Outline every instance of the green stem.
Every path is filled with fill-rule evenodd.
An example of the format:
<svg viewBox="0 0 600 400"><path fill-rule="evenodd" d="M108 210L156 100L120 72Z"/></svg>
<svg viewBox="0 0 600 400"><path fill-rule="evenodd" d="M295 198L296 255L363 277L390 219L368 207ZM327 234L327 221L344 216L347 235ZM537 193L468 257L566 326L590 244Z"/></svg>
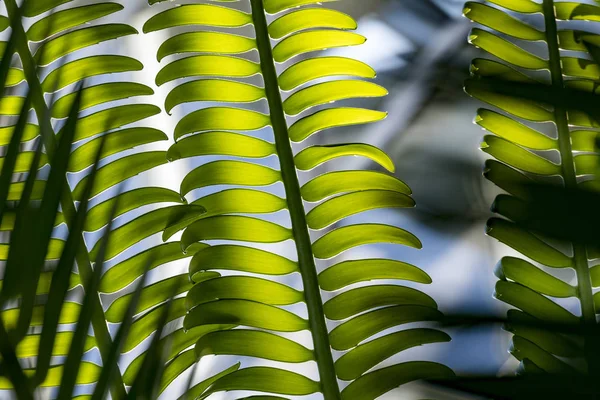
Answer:
<svg viewBox="0 0 600 400"><path fill-rule="evenodd" d="M280 165L282 177L286 193L287 203L291 219L294 238L297 249L299 267L302 277L305 299L308 309L309 323L314 345L314 352L320 376L322 390L325 400L337 400L341 398L334 366L327 328L324 315L323 306L309 232L295 164L279 87L264 8L262 0L251 0L253 20L255 28L257 45L260 57L262 71Z"/></svg>
<svg viewBox="0 0 600 400"><path fill-rule="evenodd" d="M23 66L23 70L32 95L32 103L37 116L47 155L51 158L57 146L55 137L50 118L50 113L44 98L44 93L37 75L36 64L29 48L27 36L21 23L17 20L18 8L15 0L6 0L5 2L13 33L16 37L16 50L20 57ZM97 294L94 298L94 308L92 323L97 344L104 362L109 354L112 342L100 298ZM77 252L76 259L84 290L88 293L87 282L91 282L93 272L88 253L84 246L80 246ZM61 199L61 207L68 226L74 220L76 210L70 189L66 190ZM120 374L116 374L115 385L111 385L111 394L116 398L124 398L126 394L124 385ZM82 241L85 242L82 234Z"/></svg>
<svg viewBox="0 0 600 400"><path fill-rule="evenodd" d="M574 243L573 248L573 264L576 271L578 288L578 295L581 303L582 313L581 318L585 324L593 327L596 323L596 314L594 305L591 279L587 257L587 253L585 245ZM576 177L568 118L566 110L560 107L555 107L554 114L558 132L559 151L561 156L562 176L567 190L576 190L578 185ZM564 89L564 85L558 40L558 33L554 5L554 0L544 0L543 7L548 48L550 69L553 87L559 92ZM595 353L586 351L588 365L590 372L595 375L599 370L598 361L594 358ZM586 350L591 346L591 340L586 340Z"/></svg>

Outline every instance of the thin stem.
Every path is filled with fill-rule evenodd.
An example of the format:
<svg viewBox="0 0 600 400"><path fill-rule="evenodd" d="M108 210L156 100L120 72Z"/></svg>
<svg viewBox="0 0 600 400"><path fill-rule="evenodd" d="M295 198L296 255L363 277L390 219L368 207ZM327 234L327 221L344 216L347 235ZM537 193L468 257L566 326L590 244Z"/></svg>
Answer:
<svg viewBox="0 0 600 400"><path fill-rule="evenodd" d="M56 140L50 119L50 114L44 98L44 93L37 75L36 64L30 51L26 34L22 25L17 18L19 14L15 0L6 0L5 2L13 33L16 37L16 49L20 57L23 66L23 70L32 95L32 103L40 125L40 130L47 154L51 158L56 148ZM92 318L92 323L97 344L104 362L110 350L112 342L99 296L94 296L94 310ZM91 282L93 272L88 253L84 246L80 246L77 252L76 259L84 290L88 292L87 282ZM61 199L61 206L67 224L74 220L76 211L70 189L66 190ZM117 398L123 398L126 394L121 375L119 373L115 380L116 384L111 386L111 394ZM82 233L82 241L85 242Z"/></svg>
<svg viewBox="0 0 600 400"><path fill-rule="evenodd" d="M582 310L582 319L586 325L596 325L596 316L593 298L593 294L586 249L585 245L574 243L573 248L573 264L576 271L579 297ZM562 175L567 190L577 190L577 183L570 132L566 109L555 106L554 115L558 133L559 150L561 155ZM553 0L544 0L543 7L548 48L550 69L553 87L558 91L564 90L564 86L558 39L558 31ZM600 370L594 352L586 351L587 359L590 373L595 374ZM591 346L590 340L586 340L586 350Z"/></svg>
<svg viewBox="0 0 600 400"><path fill-rule="evenodd" d="M265 87L281 170L282 178L286 193L287 203L291 219L294 238L297 248L298 260L303 283L305 299L308 308L309 324L315 348L314 352L319 371L323 395L326 400L337 400L341 398L334 366L327 328L324 315L323 306L309 232L292 149L288 133L288 129L282 102L267 24L263 0L251 0L252 12Z"/></svg>

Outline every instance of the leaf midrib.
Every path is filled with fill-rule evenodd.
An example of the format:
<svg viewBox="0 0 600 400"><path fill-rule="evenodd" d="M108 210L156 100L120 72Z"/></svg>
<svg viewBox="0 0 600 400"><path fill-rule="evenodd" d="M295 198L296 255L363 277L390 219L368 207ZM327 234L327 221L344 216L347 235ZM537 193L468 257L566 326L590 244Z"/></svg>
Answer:
<svg viewBox="0 0 600 400"><path fill-rule="evenodd" d="M251 0L252 16L255 29L257 46L261 62L261 69L264 81L271 119L285 192L292 225L293 234L297 249L299 269L301 273L304 291L308 312L310 330L313 338L315 358L317 362L322 389L325 400L339 400L341 397L337 381L324 313L313 252L296 168L281 97L264 8L263 0Z"/></svg>
<svg viewBox="0 0 600 400"><path fill-rule="evenodd" d="M588 266L586 245L573 243L573 266L576 272L577 278L578 296L581 303L582 314L581 318L584 324L596 325L596 315L594 305L590 271ZM564 86L560 52L558 42L558 29L555 15L554 0L543 0L543 10L546 32L546 40L548 45L550 70L552 81L552 86L558 91L564 90ZM561 157L562 176L567 189L576 190L578 186L576 176L571 141L571 137L566 109L559 107L555 107L554 112L558 135L559 150ZM598 360L594 360L594 352L586 351L589 370L598 370ZM591 341L586 339L586 347Z"/></svg>

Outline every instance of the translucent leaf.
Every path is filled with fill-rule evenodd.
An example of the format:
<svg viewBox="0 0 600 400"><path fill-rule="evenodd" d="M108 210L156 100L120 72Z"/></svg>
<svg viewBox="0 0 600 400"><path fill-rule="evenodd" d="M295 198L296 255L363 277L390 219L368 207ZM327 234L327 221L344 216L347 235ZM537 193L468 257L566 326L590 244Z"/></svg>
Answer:
<svg viewBox="0 0 600 400"><path fill-rule="evenodd" d="M196 355L200 358L206 355L224 355L247 356L260 358L283 362L301 363L313 360L313 352L293 341L271 333L252 330L235 330L225 331L210 333L201 337L196 344Z"/></svg>
<svg viewBox="0 0 600 400"><path fill-rule="evenodd" d="M385 96L389 93L386 89L373 83L357 80L340 80L338 81L326 82L314 85L296 92L286 99L283 103L285 112L289 115L296 115L309 108L319 105L325 104L344 99L364 97L380 97Z"/></svg>
<svg viewBox="0 0 600 400"><path fill-rule="evenodd" d="M275 153L275 147L273 144L260 139L237 133L211 131L213 132L205 132L184 138L170 147L167 154L167 158L171 161L190 157L208 155L221 155L234 156L248 158L262 158L267 157Z"/></svg>
<svg viewBox="0 0 600 400"><path fill-rule="evenodd" d="M328 259L333 257L351 248L366 244L379 243L391 243L400 244L420 249L423 246L416 236L402 229L388 225L376 224L360 224L345 226L337 229L324 235L313 244L313 253L317 258Z"/></svg>
<svg viewBox="0 0 600 400"><path fill-rule="evenodd" d="M278 79L281 89L288 91L313 80L330 76L353 76L365 78L375 78L376 74L372 68L363 62L343 57L319 57L300 61L282 72Z"/></svg>
<svg viewBox="0 0 600 400"><path fill-rule="evenodd" d="M264 186L273 184L281 179L281 172L264 166L246 162L226 160L221 160L205 164L195 169L186 176L181 185L181 195L184 196L194 189L215 185L234 185L257 186Z"/></svg>
<svg viewBox="0 0 600 400"><path fill-rule="evenodd" d="M157 58L159 62L164 58L170 55L182 53L198 52L222 54L240 54L250 51L256 47L255 40L242 36L227 33L198 31L200 32L187 32L172 37L165 41L159 48Z"/></svg>
<svg viewBox="0 0 600 400"><path fill-rule="evenodd" d="M329 291L334 291L355 283L369 281L379 279L390 279L407 280L427 284L431 283L432 281L428 274L413 265L398 261L386 259L365 259L363 260L354 260L344 261L328 268L319 274L319 282L322 289Z"/></svg>
<svg viewBox="0 0 600 400"><path fill-rule="evenodd" d="M192 309L186 316L184 320L184 327L187 329L197 326L207 324L234 324L282 332L297 332L308 328L308 322L294 314L288 311L272 306L245 300L221 300L212 302L201 304Z"/></svg>
<svg viewBox="0 0 600 400"><path fill-rule="evenodd" d="M352 30L358 28L353 18L339 11L322 8L306 8L283 15L270 24L268 29L271 37L275 39L279 39L292 33L311 28L333 28L347 30Z"/></svg>
<svg viewBox="0 0 600 400"><path fill-rule="evenodd" d="M324 305L324 311L327 318L334 320L342 320L351 317L364 311L383 306L396 305L418 305L433 308L437 308L436 302L429 296L415 289L396 285L373 285L350 290L339 295L327 301Z"/></svg>
<svg viewBox="0 0 600 400"><path fill-rule="evenodd" d="M340 220L355 214L370 210L384 208L407 208L414 207L415 203L413 199L405 194L394 191L380 190L365 190L339 196L326 201L312 209L306 216L308 225L312 229L322 229Z"/></svg>
<svg viewBox="0 0 600 400"><path fill-rule="evenodd" d="M346 156L360 156L368 158L377 163L391 172L395 172L395 167L392 160L381 150L374 146L366 144L356 143L354 144L324 145L307 147L295 156L296 167L301 170L310 170L330 160Z"/></svg>
<svg viewBox="0 0 600 400"><path fill-rule="evenodd" d="M363 44L367 39L359 34L345 31L331 30L312 30L305 32L297 33L284 39L273 48L273 56L276 62L284 62L293 57L304 53L332 48L350 46Z"/></svg>
<svg viewBox="0 0 600 400"><path fill-rule="evenodd" d="M213 269L224 270L233 270L268 275L286 275L298 271L298 267L296 263L284 257L262 250L248 247L228 245L221 245L207 248L197 253L193 258L190 264L189 270L193 280L196 281L196 276L201 275L204 271Z"/></svg>
<svg viewBox="0 0 600 400"><path fill-rule="evenodd" d="M252 22L251 15L234 9L214 5L204 4L191 4L174 7L153 16L144 24L143 32L147 33L173 27L188 25L198 25L228 27L240 27Z"/></svg>
<svg viewBox="0 0 600 400"><path fill-rule="evenodd" d="M290 139L295 142L300 142L312 135L316 133L329 128L354 125L363 124L379 121L386 118L387 113L373 110L356 108L335 108L320 111L299 120L292 125L289 130Z"/></svg>

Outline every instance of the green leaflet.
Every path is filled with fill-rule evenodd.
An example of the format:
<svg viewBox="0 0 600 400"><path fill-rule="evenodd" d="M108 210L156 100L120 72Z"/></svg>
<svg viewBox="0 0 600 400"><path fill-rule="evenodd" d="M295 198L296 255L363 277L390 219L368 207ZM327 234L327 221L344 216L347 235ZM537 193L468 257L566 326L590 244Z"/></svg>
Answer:
<svg viewBox="0 0 600 400"><path fill-rule="evenodd" d="M201 337L212 332L224 330L233 328L235 326L229 325L205 325L207 326L196 327L189 331L182 328L175 331L161 338L160 342L165 345L170 344L168 352L166 356L167 361L171 360L184 350L188 348L196 342ZM123 376L124 382L131 385L134 381L137 374L142 366L145 356L143 352L131 362L127 368Z"/></svg>
<svg viewBox="0 0 600 400"><path fill-rule="evenodd" d="M178 221L188 218L196 218L197 215L205 212L204 208L200 206L175 205L151 211L117 228L112 231L105 250L105 257L108 261L145 238L157 233L162 232L169 225L170 221ZM100 242L97 242L89 254L94 258L100 247Z"/></svg>
<svg viewBox="0 0 600 400"><path fill-rule="evenodd" d="M163 303L133 322L130 328L129 333L122 346L121 352L126 353L132 350L146 339L151 334L156 330L157 324L161 318L161 313L164 312L164 307L168 305L168 303ZM184 316L186 312L184 301L184 298L176 298L171 303L169 313L166 322L170 322Z"/></svg>
<svg viewBox="0 0 600 400"><path fill-rule="evenodd" d="M197 80L184 83L171 91L168 95L165 101L165 110L170 114L173 108L181 104L189 102L202 101L228 102L239 103L249 103L257 101L261 99L265 96L264 89L247 83L217 79L210 79L208 80Z"/></svg>
<svg viewBox="0 0 600 400"><path fill-rule="evenodd" d="M215 185L233 185L256 186L267 186L279 181L281 178L280 172L267 167L247 162L224 160L204 164L188 174L184 179L181 185L181 195L185 196L193 190L199 188Z"/></svg>
<svg viewBox="0 0 600 400"><path fill-rule="evenodd" d="M79 147L72 152L68 168L68 172L77 172L89 167L93 164L96 153L100 150L102 144L102 149L101 158L107 157L138 146L159 141L167 140L167 136L161 131L151 128L128 128L106 134L106 138L100 137L94 139Z"/></svg>
<svg viewBox="0 0 600 400"><path fill-rule="evenodd" d="M58 260L61 256L65 241L58 239L51 239L49 243L47 252L46 256L46 260ZM6 261L8 256L9 245L7 244L0 244L0 261ZM44 188L41 188L40 193L38 198L41 198L42 193ZM8 198L10 201L10 192Z"/></svg>
<svg viewBox="0 0 600 400"><path fill-rule="evenodd" d="M486 160L483 175L485 177L496 185L509 193L521 198L527 198L531 194L525 189L535 182L530 178L512 168L505 165L494 160Z"/></svg>
<svg viewBox="0 0 600 400"><path fill-rule="evenodd" d="M509 351L514 357L520 360L527 358L536 364L540 368L546 372L552 374L575 374L576 370L568 364L562 361L548 353L535 344L521 337L514 336Z"/></svg>
<svg viewBox="0 0 600 400"><path fill-rule="evenodd" d="M275 243L284 241L292 238L292 234L290 230L274 223L269 222L254 218L241 216L216 216L197 221L189 226L184 232L181 239L181 245L184 250L194 243L206 240L231 240L261 243Z"/></svg>
<svg viewBox="0 0 600 400"><path fill-rule="evenodd" d="M73 0L44 0L36 2L27 2L23 11L23 16L28 17L34 17L38 15L62 4L68 3Z"/></svg>
<svg viewBox="0 0 600 400"><path fill-rule="evenodd" d="M334 320L343 320L364 311L383 306L396 305L419 305L432 308L437 308L436 302L429 296L419 291L414 289L396 285L374 285L365 287L353 289L338 295L328 301L324 305L324 311L327 318Z"/></svg>
<svg viewBox="0 0 600 400"><path fill-rule="evenodd" d="M209 247L196 253L192 259L189 269L193 280L196 281L198 276L211 269L235 270L240 271L268 275L286 275L298 271L298 267L296 263L284 257L262 250L248 247L228 245L221 245Z"/></svg>
<svg viewBox="0 0 600 400"><path fill-rule="evenodd" d="M294 123L289 129L289 137L294 142L301 142L316 133L330 128L370 123L379 121L386 118L387 113L383 112L357 108L333 108L319 111L309 116L303 118Z"/></svg>
<svg viewBox="0 0 600 400"><path fill-rule="evenodd" d="M303 301L303 293L285 285L260 278L239 276L228 276L224 277L206 280L193 286L186 298L186 304L189 310L200 304L222 299L244 299L271 305L290 305Z"/></svg>
<svg viewBox="0 0 600 400"><path fill-rule="evenodd" d="M159 395L180 375L197 362L193 349L185 351L178 355L171 361L167 364L162 373L158 390Z"/></svg>
<svg viewBox="0 0 600 400"><path fill-rule="evenodd" d="M347 321L335 328L329 333L331 345L335 350L347 350L358 345L359 343L377 333L389 328L406 323L421 321L430 321L439 319L442 315L437 309L428 307L409 305L401 305L382 308L362 314Z"/></svg>
<svg viewBox="0 0 600 400"><path fill-rule="evenodd" d="M326 162L340 157L351 156L362 156L368 158L377 163L391 172L395 172L395 167L392 160L381 150L371 145L358 143L356 144L328 145L312 146L304 149L295 156L295 163L297 168L301 170L310 170Z"/></svg>
<svg viewBox="0 0 600 400"><path fill-rule="evenodd" d="M76 384L81 385L92 384L96 381L100 373L101 367L92 363L83 361L76 376ZM40 387L56 387L60 385L61 380L63 373L63 366L56 366L49 369L46 379L41 383ZM8 390L12 389L12 385L8 379L4 377L0 377L0 390ZM33 369L23 371L27 375L32 376L36 371Z"/></svg>
<svg viewBox="0 0 600 400"><path fill-rule="evenodd" d="M418 361L414 361L395 365L377 370L366 374L349 385L342 391L342 400L363 400L374 399L390 390L412 381L422 379L452 379L455 375L449 368L438 363Z"/></svg>
<svg viewBox="0 0 600 400"><path fill-rule="evenodd" d="M534 70L545 69L549 68L548 61L526 51L506 40L489 32L477 28L473 28L469 36L469 42L474 45L501 59L502 60L519 67Z"/></svg>
<svg viewBox="0 0 600 400"><path fill-rule="evenodd" d="M394 177L386 174L373 171L335 171L316 177L301 188L303 198L307 201L316 202L339 193L345 193L359 191L387 191L396 192L400 194L409 195L412 193L410 189L406 184Z"/></svg>
<svg viewBox="0 0 600 400"><path fill-rule="evenodd" d="M73 302L64 302L61 309L59 319L58 318L59 324L70 324L75 323L78 321L81 305ZM7 329L15 328L19 316L20 308L11 308L13 309L8 309L1 312L1 317L3 322ZM34 307L30 325L33 326L41 326L43 323L44 305L39 305Z"/></svg>
<svg viewBox="0 0 600 400"><path fill-rule="evenodd" d="M151 95L155 93L152 89L144 85L138 83L120 82L109 82L92 86L82 89L81 97L80 110L84 110L91 107L108 102L129 98L134 96ZM58 99L54 104L52 108L52 116L55 118L66 118L77 93L72 93Z"/></svg>
<svg viewBox="0 0 600 400"><path fill-rule="evenodd" d="M100 168L97 173L97 177L92 190L91 195L93 197L101 193L111 187L131 177L155 167L166 163L166 152L162 151L148 152L135 154L121 158L106 165ZM73 197L79 200L88 178L87 176L78 183L73 191Z"/></svg>
<svg viewBox="0 0 600 400"><path fill-rule="evenodd" d="M598 132L594 131L581 130L571 131L572 145L573 150L578 151L583 151L592 152L596 150L596 141L598 137Z"/></svg>
<svg viewBox="0 0 600 400"><path fill-rule="evenodd" d="M275 14L288 9L305 5L335 1L338 0L264 0L263 2L266 13Z"/></svg>
<svg viewBox="0 0 600 400"><path fill-rule="evenodd" d="M310 108L320 105L344 99L366 97L382 97L387 95L388 91L384 88L374 83L357 80L341 80L337 81L327 82L317 84L304 89L299 90L286 99L283 103L284 110L289 115L296 115Z"/></svg>
<svg viewBox="0 0 600 400"><path fill-rule="evenodd" d="M509 279L522 285L530 288L535 291L549 296L558 297L570 297L577 296L577 288L570 285L523 260L512 257L505 257L501 259L496 267L495 273L500 279L505 280Z"/></svg>
<svg viewBox="0 0 600 400"><path fill-rule="evenodd" d="M301 375L291 372L279 369L267 367L250 367L233 372L218 379L200 399L203 399L214 393L222 391L239 390L259 391L292 395L308 395L319 391L320 387L319 383L311 380Z"/></svg>
<svg viewBox="0 0 600 400"><path fill-rule="evenodd" d="M549 267L558 268L572 267L572 260L561 252L549 245L530 233L520 228L515 224L505 220L497 218L493 218L488 221L486 231L487 234L504 243L526 256Z"/></svg>
<svg viewBox="0 0 600 400"><path fill-rule="evenodd" d="M38 284L36 294L40 295L49 293L50 286L53 274L53 271L45 271L40 274L40 279L38 280ZM81 284L79 277L79 275L75 273L71 273L68 289L72 289ZM0 290L2 287L4 281L0 280Z"/></svg>
<svg viewBox="0 0 600 400"><path fill-rule="evenodd" d="M542 133L503 115L496 112L484 109L480 109L475 120L476 123L483 128L516 144L535 150L543 150L558 149L557 141L548 137Z"/></svg>
<svg viewBox="0 0 600 400"><path fill-rule="evenodd" d="M393 333L373 340L358 346L345 354L336 361L335 365L336 371L340 379L347 380L351 380L358 379L361 375L393 355L407 349L425 344L432 343L449 342L451 339L447 334L437 330L422 328L417 328Z"/></svg>
<svg viewBox="0 0 600 400"><path fill-rule="evenodd" d="M45 38L55 34L105 16L118 12L124 8L121 4L107 2L103 3L70 8L53 13L48 16L41 19L34 23L27 31L27 35L28 39L35 42L44 40Z"/></svg>
<svg viewBox="0 0 600 400"><path fill-rule="evenodd" d="M578 317L577 317L551 300L532 290L518 284L502 281L496 283L495 297L522 310L531 315L541 320L559 323L574 324L578 322Z"/></svg>
<svg viewBox="0 0 600 400"><path fill-rule="evenodd" d="M323 236L313 244L313 250L315 257L323 259L329 259L351 248L367 244L376 243L391 243L400 244L419 249L423 246L416 236L400 228L387 225L377 224L362 224L341 227Z"/></svg>
<svg viewBox="0 0 600 400"><path fill-rule="evenodd" d="M177 400L186 400L190 398L195 398L199 396L209 387L216 381L222 377L227 375L239 369L241 363L237 363L231 367L213 376L208 378L201 382L195 385Z"/></svg>
<svg viewBox="0 0 600 400"><path fill-rule="evenodd" d="M531 0L489 0L490 2L501 6L508 9L516 12L527 13L542 13L542 5Z"/></svg>
<svg viewBox="0 0 600 400"><path fill-rule="evenodd" d="M5 96L0 99L0 115L15 116L19 115L24 104L25 98L18 96Z"/></svg>
<svg viewBox="0 0 600 400"><path fill-rule="evenodd" d="M187 291L192 287L186 274L182 274L166 279L145 287L142 289L141 293L135 314L145 311L167 300L170 295L177 295ZM121 322L133 295L132 293L120 297L110 304L105 313L107 321L115 323Z"/></svg>
<svg viewBox="0 0 600 400"><path fill-rule="evenodd" d="M160 203L181 203L182 199L178 193L167 189L156 187L149 187L136 189L122 193L91 208L88 212L86 217L85 226L85 231L95 231L101 228L107 224L111 212L116 205L113 217L117 217L137 208L146 205Z"/></svg>
<svg viewBox="0 0 600 400"><path fill-rule="evenodd" d="M569 357L578 357L583 356L583 349L581 345L563 335L551 332L547 329L537 328L533 325L538 322L538 320L522 312L513 309L508 311L507 320L503 328L517 336L519 336L537 344L541 348L549 352L558 356Z"/></svg>
<svg viewBox="0 0 600 400"><path fill-rule="evenodd" d="M234 77L248 77L260 73L260 67L257 63L237 57L218 55L197 55L176 60L166 66L157 74L156 83L158 86L176 79L194 76L211 76Z"/></svg>
<svg viewBox="0 0 600 400"><path fill-rule="evenodd" d="M155 15L148 20L144 25L143 32L147 33L178 26L189 25L199 25L229 27L240 27L251 23L251 17L249 14L229 8L206 4L190 4L172 8Z"/></svg>
<svg viewBox="0 0 600 400"><path fill-rule="evenodd" d="M219 331L202 336L196 344L196 354L198 358L208 355L215 355L224 354L256 357L276 361L298 363L305 362L313 360L313 355L311 351L293 341L271 333L252 330L243 330L239 330Z"/></svg>
<svg viewBox="0 0 600 400"><path fill-rule="evenodd" d="M587 4L572 2L559 2L555 4L556 18L560 20L575 20L600 21L600 7Z"/></svg>
<svg viewBox="0 0 600 400"><path fill-rule="evenodd" d="M465 91L470 95L478 99L503 110L513 115L530 121L539 122L549 122L554 120L553 113L546 109L539 103L525 99L521 99L511 96L507 96L490 91L483 87L476 80L468 80L465 84Z"/></svg>
<svg viewBox="0 0 600 400"><path fill-rule="evenodd" d="M38 355L40 339L41 335L38 334L25 336L21 342L17 345L16 350L17 355L19 358L34 357ZM56 333L55 339L52 351L53 356L66 356L69 351L74 333L75 332L60 332ZM84 349L87 352L95 346L95 341L92 336L88 336L85 342Z"/></svg>
<svg viewBox="0 0 600 400"><path fill-rule="evenodd" d="M477 58L472 61L470 70L471 75L476 77L500 79L512 82L520 82L533 84L540 82L520 72L513 68L502 63L486 59Z"/></svg>
<svg viewBox="0 0 600 400"><path fill-rule="evenodd" d="M172 161L184 158L205 155L225 155L249 158L262 158L267 157L275 153L275 146L271 143L242 134L227 132L204 132L192 136L186 137L170 147L167 153L167 158Z"/></svg>
<svg viewBox="0 0 600 400"><path fill-rule="evenodd" d="M486 153L489 154L497 159L525 172L542 175L559 175L561 172L561 166L553 163L506 140L495 136L486 135L481 145L481 149Z"/></svg>
<svg viewBox="0 0 600 400"><path fill-rule="evenodd" d="M13 173L22 173L27 172L31 169L31 165L35 158L35 152L22 152L17 155L16 162L14 166ZM38 169L48 164L48 160L46 156L42 155L38 164ZM4 164L5 158L0 158L0 170Z"/></svg>
<svg viewBox="0 0 600 400"><path fill-rule="evenodd" d="M281 89L288 91L294 89L303 84L314 80L320 78L331 76L352 76L366 78L375 78L376 74L374 70L369 66L359 61L343 57L318 57L300 61L282 72L278 79ZM313 9L307 9L306 11Z"/></svg>
<svg viewBox="0 0 600 400"><path fill-rule="evenodd" d="M350 32L335 30L313 30L306 32L296 33L284 39L273 48L273 57L276 62L284 62L298 55L318 50L340 47L350 46L363 44L366 40L366 38L358 34Z"/></svg>
<svg viewBox="0 0 600 400"><path fill-rule="evenodd" d="M175 128L174 137L176 141L183 136L187 134L201 131L220 130L232 130L236 131L249 130L257 130L265 127L270 124L270 120L268 116L254 111L223 107L213 107L195 111L182 118Z"/></svg>
<svg viewBox="0 0 600 400"><path fill-rule="evenodd" d="M339 11L321 8L306 8L291 12L280 17L268 26L268 30L271 37L275 39L279 39L292 33L312 28L333 28L345 30L352 30L357 28L357 25L353 18Z"/></svg>
<svg viewBox="0 0 600 400"><path fill-rule="evenodd" d="M124 24L107 24L83 28L63 34L47 41L39 47L34 56L37 62L42 66L47 65L77 50L105 41L115 39L121 37L139 33L134 28Z"/></svg>
<svg viewBox="0 0 600 400"><path fill-rule="evenodd" d="M497 31L520 39L537 41L541 41L545 40L545 33L534 28L518 19L514 18L495 8L479 3L468 1L463 10L463 15L473 21Z"/></svg>
<svg viewBox="0 0 600 400"><path fill-rule="evenodd" d="M165 41L159 48L157 58L159 62L164 58L171 55L182 53L196 52L222 54L238 54L245 53L255 48L255 40L242 36L227 33L213 32L187 32L172 37Z"/></svg>
<svg viewBox="0 0 600 400"><path fill-rule="evenodd" d="M45 92L51 92L59 90L71 84L93 76L122 72L138 71L143 69L143 65L138 61L129 57L113 55L100 55L96 56L92 56L67 63L53 70L42 82L42 87Z"/></svg>
<svg viewBox="0 0 600 400"><path fill-rule="evenodd" d="M311 210L306 216L308 225L312 229L322 229L338 221L347 217L364 211L382 208L405 208L414 207L415 203L413 199L405 194L393 191L381 190L366 190L353 193L342 195L326 201Z"/></svg>
<svg viewBox="0 0 600 400"><path fill-rule="evenodd" d="M198 214L195 218L191 219L187 218L182 221L175 221L168 226L163 233L163 240L168 240L172 235L185 228L197 220L214 216L237 213L259 214L276 212L286 208L286 204L285 200L266 192L248 189L229 189L206 196L193 202L192 205L198 205L209 211L203 214Z"/></svg>
<svg viewBox="0 0 600 400"><path fill-rule="evenodd" d="M245 300L221 300L200 304L189 311L184 320L184 326L187 330L200 325L211 324L235 324L281 332L297 332L308 328L308 322L294 314L288 311L272 306L256 302Z"/></svg>
<svg viewBox="0 0 600 400"><path fill-rule="evenodd" d="M160 113L160 109L154 105L144 104L130 104L102 110L79 119L77 123L76 131L74 140L77 141L88 138L97 134L104 132L130 124Z"/></svg>
<svg viewBox="0 0 600 400"><path fill-rule="evenodd" d="M395 279L413 281L427 284L432 282L431 278L422 270L412 265L399 261L384 259L367 259L363 260L356 260L344 261L328 268L319 274L319 282L322 289L329 291L334 291L355 283L379 279Z"/></svg>

